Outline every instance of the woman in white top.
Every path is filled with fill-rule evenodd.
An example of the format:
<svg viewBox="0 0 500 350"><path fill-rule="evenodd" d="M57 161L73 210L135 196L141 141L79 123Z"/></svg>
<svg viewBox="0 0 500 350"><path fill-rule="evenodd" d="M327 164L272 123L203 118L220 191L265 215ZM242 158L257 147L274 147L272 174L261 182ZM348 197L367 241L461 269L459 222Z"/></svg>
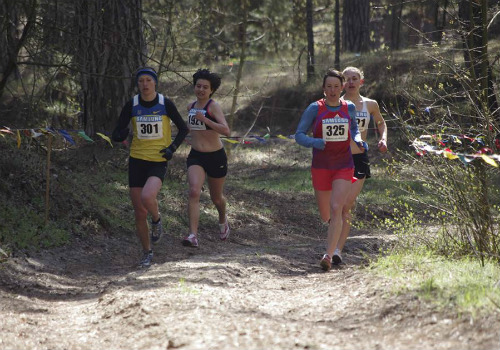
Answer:
<svg viewBox="0 0 500 350"><path fill-rule="evenodd" d="M377 101L365 97L360 94L360 89L364 82L363 72L358 67L348 67L343 70L343 74L346 80L344 86L345 93L342 98L350 101L356 105L356 118L363 141L367 141L368 127L372 118L380 136L377 146L380 152L385 153L387 150L387 129L385 121L380 111ZM341 254L342 250L350 232L351 220L352 217L351 212L357 197L360 193L367 178L371 177L370 172L370 165L367 153L368 148L362 150L353 142L351 142L351 148L355 169L354 176L357 180L351 184L351 190L346 204L349 214L343 217L344 221L341 235L334 253L335 261L342 261Z"/></svg>

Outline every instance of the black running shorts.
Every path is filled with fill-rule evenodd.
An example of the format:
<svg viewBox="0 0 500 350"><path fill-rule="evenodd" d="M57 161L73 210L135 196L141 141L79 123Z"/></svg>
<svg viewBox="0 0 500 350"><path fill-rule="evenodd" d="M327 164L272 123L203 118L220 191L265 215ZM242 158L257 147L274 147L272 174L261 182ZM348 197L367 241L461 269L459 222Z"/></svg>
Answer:
<svg viewBox="0 0 500 350"><path fill-rule="evenodd" d="M155 162L138 159L130 157L129 160L129 187L144 187L145 184L148 178L152 176L159 177L163 183L165 177L167 168L167 161L163 162Z"/></svg>
<svg viewBox="0 0 500 350"><path fill-rule="evenodd" d="M193 165L198 165L202 167L205 171L209 177L216 178L221 178L226 176L227 172L227 156L223 147L220 150L212 152L201 152L191 149L187 159L187 166L188 168Z"/></svg>
<svg viewBox="0 0 500 350"><path fill-rule="evenodd" d="M367 179L371 177L370 168L370 164L367 152L366 151L363 153L357 154L353 154L353 160L355 168L354 174L354 178L355 177L359 179L367 178Z"/></svg>

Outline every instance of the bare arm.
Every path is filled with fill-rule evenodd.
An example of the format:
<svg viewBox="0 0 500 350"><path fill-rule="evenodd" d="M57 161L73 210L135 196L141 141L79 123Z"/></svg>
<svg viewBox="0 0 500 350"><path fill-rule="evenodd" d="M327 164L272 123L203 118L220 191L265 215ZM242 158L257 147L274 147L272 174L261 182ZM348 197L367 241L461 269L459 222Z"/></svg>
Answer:
<svg viewBox="0 0 500 350"><path fill-rule="evenodd" d="M194 116L208 126L213 130L222 135L228 136L229 138L231 132L228 125L221 107L217 102L214 101L209 105L210 113L216 120L216 122L213 121L204 116L200 111Z"/></svg>
<svg viewBox="0 0 500 350"><path fill-rule="evenodd" d="M378 148L380 152L385 153L387 150L387 127L384 119L380 111L378 103L374 100L368 100L368 109L373 118L375 124L380 136L378 143Z"/></svg>

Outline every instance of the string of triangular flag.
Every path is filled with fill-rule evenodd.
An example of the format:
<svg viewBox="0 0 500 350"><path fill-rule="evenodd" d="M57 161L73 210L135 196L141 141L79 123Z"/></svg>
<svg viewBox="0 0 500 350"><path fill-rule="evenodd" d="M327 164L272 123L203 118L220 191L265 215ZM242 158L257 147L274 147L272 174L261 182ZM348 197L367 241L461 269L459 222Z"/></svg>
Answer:
<svg viewBox="0 0 500 350"><path fill-rule="evenodd" d="M5 127L0 128L0 136L4 137L9 134L16 137L18 149L21 145L21 137L23 136L35 139L43 135L51 134L54 136L60 136L71 145L75 147L76 143L73 134L89 142L95 142L82 130L75 130L57 129L52 127L24 129L16 129L3 126ZM243 136L221 137L223 141L233 144L239 143L243 144L260 143L265 143L272 139L278 139L290 141L294 141L294 135L285 136L280 134L276 135L268 134L262 135L249 135ZM96 135L107 141L112 148L113 144L109 136L105 135L104 133L96 132ZM189 139L189 134L187 138Z"/></svg>
<svg viewBox="0 0 500 350"><path fill-rule="evenodd" d="M484 136L472 137L465 135L457 135L440 134L436 135L422 135L418 138L414 140L411 144L417 151L417 156L423 156L428 153L439 155L451 160L458 159L465 165L476 159L481 159L487 164L495 167L499 166L497 162L500 162L500 154L494 154L494 149L498 152L500 151L500 139L496 137L494 148L487 147L484 140ZM471 149L475 153L470 153ZM458 147L461 151L456 150ZM456 149L454 151L452 147Z"/></svg>

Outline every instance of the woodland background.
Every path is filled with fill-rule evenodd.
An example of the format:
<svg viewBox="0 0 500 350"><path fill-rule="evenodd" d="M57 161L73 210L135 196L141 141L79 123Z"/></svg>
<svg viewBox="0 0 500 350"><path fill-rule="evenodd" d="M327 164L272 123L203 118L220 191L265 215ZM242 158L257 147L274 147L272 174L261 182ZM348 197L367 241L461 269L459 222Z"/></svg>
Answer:
<svg viewBox="0 0 500 350"><path fill-rule="evenodd" d="M469 0L406 1L402 0L292 0L193 1L141 0L49 0L7 0L0 3L0 123L11 130L27 130L48 127L67 130L82 130L92 138L98 133L109 134L123 105L134 92L133 75L138 66L153 66L160 74L160 90L175 101L180 109L191 97L191 76L198 67L207 67L222 74L224 83L216 97L221 100L234 136L250 132L293 133L302 109L321 94L319 79L328 67L360 66L368 77L364 93L378 100L391 130L391 139L406 147L395 147L406 162L397 166L412 166L413 172L425 185L419 190L431 192L436 202L425 204L443 226L444 243L437 249L448 255L471 254L480 259L490 258L499 259L497 189L498 169L480 161L471 162L471 167L433 158L418 159L408 148L408 142L424 134L443 135L434 140L438 146L454 147L455 151L474 156L478 153L498 154L499 114L498 108L500 9L499 1ZM0 191L6 203L16 198L13 182L22 187L33 180L21 178L22 164L6 155L0 169L2 181ZM0 238L6 244L13 238L7 224ZM10 212L4 207L3 216Z"/></svg>

